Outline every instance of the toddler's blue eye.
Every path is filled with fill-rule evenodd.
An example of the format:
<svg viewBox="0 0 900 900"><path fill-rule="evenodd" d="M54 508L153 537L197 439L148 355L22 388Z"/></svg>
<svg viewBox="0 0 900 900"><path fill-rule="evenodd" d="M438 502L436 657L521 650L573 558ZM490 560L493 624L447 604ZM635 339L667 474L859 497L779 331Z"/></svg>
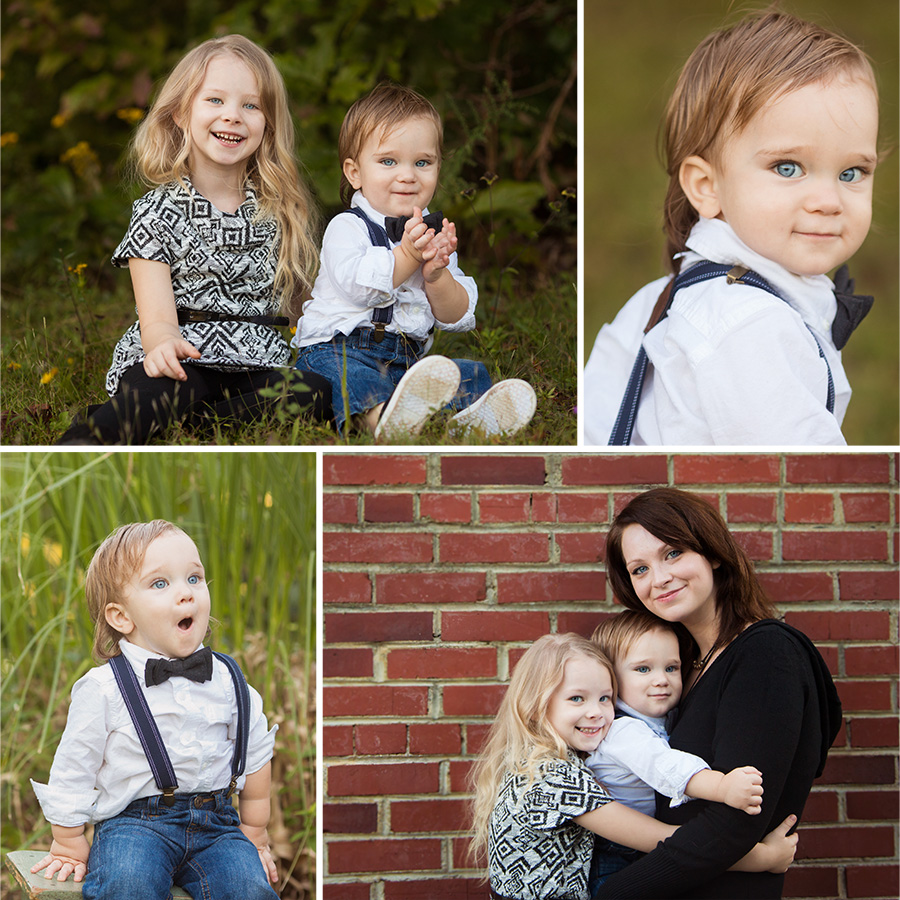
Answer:
<svg viewBox="0 0 900 900"><path fill-rule="evenodd" d="M151 585L152 588L157 589L163 589L167 584L166 579L156 579Z"/></svg>
<svg viewBox="0 0 900 900"><path fill-rule="evenodd" d="M383 166L391 167L395 165L395 161L392 159L383 159L381 162Z"/></svg>
<svg viewBox="0 0 900 900"><path fill-rule="evenodd" d="M839 176L839 181L846 183L854 183L861 180L865 173L860 167L852 167L842 172Z"/></svg>
<svg viewBox="0 0 900 900"><path fill-rule="evenodd" d="M427 160L418 160L415 164L417 168L418 167L422 168L428 165L429 164Z"/></svg>
<svg viewBox="0 0 900 900"><path fill-rule="evenodd" d="M198 584L201 581L200 576L196 575L192 575L188 577L188 583L192 585Z"/></svg>
<svg viewBox="0 0 900 900"><path fill-rule="evenodd" d="M773 166L776 173L786 178L792 178L797 177L802 174L802 170L798 163L792 162L783 162Z"/></svg>
<svg viewBox="0 0 900 900"><path fill-rule="evenodd" d="M645 674L650 671L649 666L641 665L636 667L635 671L640 674Z"/></svg>

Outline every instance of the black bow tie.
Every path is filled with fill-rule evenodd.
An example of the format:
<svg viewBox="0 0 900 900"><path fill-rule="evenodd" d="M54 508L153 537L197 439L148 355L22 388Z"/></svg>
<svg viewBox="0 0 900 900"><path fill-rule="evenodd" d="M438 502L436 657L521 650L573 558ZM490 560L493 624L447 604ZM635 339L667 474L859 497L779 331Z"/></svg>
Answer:
<svg viewBox="0 0 900 900"><path fill-rule="evenodd" d="M852 333L871 309L874 300L873 296L859 295L853 295L854 279L850 278L847 265L842 265L835 274L834 283L834 292L837 302L837 311L832 327L832 337L835 347L839 350L844 347Z"/></svg>
<svg viewBox="0 0 900 900"><path fill-rule="evenodd" d="M193 681L201 683L211 679L213 666L212 661L212 652L209 647L205 647L182 659L151 659L147 661L144 675L146 686L160 685L173 676L183 676Z"/></svg>
<svg viewBox="0 0 900 900"><path fill-rule="evenodd" d="M406 224L411 217L409 216L401 216L397 217L385 217L385 229L389 237L392 242L399 242L402 238ZM441 211L437 211L423 216L426 226L434 229L436 234L442 230L443 214Z"/></svg>

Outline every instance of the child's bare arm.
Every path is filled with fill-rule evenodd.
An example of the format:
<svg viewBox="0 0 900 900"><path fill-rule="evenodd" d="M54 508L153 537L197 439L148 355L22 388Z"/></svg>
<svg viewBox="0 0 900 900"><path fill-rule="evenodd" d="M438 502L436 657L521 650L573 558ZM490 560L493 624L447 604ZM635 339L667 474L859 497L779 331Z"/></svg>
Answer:
<svg viewBox="0 0 900 900"><path fill-rule="evenodd" d="M156 261L131 258L129 264L139 318L142 346L145 353L144 369L149 377L168 377L179 380L186 380L186 375L179 361L186 358L200 358L201 352L182 337L179 329L170 268L167 264Z"/></svg>
<svg viewBox="0 0 900 900"><path fill-rule="evenodd" d="M799 839L798 834L787 835L797 821L796 816L790 815L761 841L754 846L747 854L731 867L732 871L785 873L793 861Z"/></svg>
<svg viewBox="0 0 900 900"><path fill-rule="evenodd" d="M706 769L696 773L688 782L684 792L687 796L723 803L752 815L761 813L763 792L762 781L762 773L753 766L738 767L726 774L714 770Z"/></svg>
<svg viewBox="0 0 900 900"><path fill-rule="evenodd" d="M608 839L644 852L649 852L677 830L677 826L668 825L614 801L574 819L576 823ZM730 869L736 871L784 873L793 860L798 840L797 834L788 836L787 833L797 820L792 814L786 819Z"/></svg>
<svg viewBox="0 0 900 900"><path fill-rule="evenodd" d="M271 853L267 828L270 816L270 797L271 761L256 772L247 776L244 787L240 794L239 810L241 822L241 830L257 849L262 863L269 879L273 883L277 882L277 870Z"/></svg>
<svg viewBox="0 0 900 900"><path fill-rule="evenodd" d="M65 881L68 876L74 872L74 882L81 882L85 877L90 848L84 833L84 825L73 827L51 825L53 839L49 853L31 868L32 874L47 868L44 877L49 879L58 872L58 881Z"/></svg>
<svg viewBox="0 0 900 900"><path fill-rule="evenodd" d="M423 275L425 282L425 292L435 317L438 321L450 323L456 322L466 313L469 303L469 297L465 290L453 277L448 267L451 255L456 251L458 242L455 225L444 218L442 231L433 236L430 247L435 251L433 255L423 263Z"/></svg>

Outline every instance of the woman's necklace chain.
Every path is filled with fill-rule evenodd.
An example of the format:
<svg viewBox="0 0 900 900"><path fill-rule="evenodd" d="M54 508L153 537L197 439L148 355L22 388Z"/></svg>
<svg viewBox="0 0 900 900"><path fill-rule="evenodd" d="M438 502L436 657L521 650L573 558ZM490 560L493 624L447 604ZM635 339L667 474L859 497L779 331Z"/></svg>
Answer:
<svg viewBox="0 0 900 900"><path fill-rule="evenodd" d="M693 669L699 672L703 670L709 661L714 652L717 648L715 642L702 660L694 661L693 665Z"/></svg>

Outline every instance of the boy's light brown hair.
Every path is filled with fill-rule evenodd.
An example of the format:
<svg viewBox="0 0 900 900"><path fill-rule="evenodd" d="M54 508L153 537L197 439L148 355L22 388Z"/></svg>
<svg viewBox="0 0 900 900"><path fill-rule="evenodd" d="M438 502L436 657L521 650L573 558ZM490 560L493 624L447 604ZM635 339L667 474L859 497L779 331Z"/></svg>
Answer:
<svg viewBox="0 0 900 900"><path fill-rule="evenodd" d="M108 624L105 617L105 609L110 602L121 602L124 587L141 568L148 547L158 537L173 532L185 534L179 527L165 520L155 520L145 523L136 523L120 526L103 541L95 553L88 567L85 578L85 593L90 616L95 625L92 655L99 663L121 654L117 642L124 636Z"/></svg>
<svg viewBox="0 0 900 900"><path fill-rule="evenodd" d="M618 665L627 653L633 642L645 634L654 630L669 631L678 637L676 630L666 622L648 613L630 610L606 617L594 630L591 640L614 665Z"/></svg>
<svg viewBox="0 0 900 900"><path fill-rule="evenodd" d="M340 130L338 148L339 164L341 168L340 197L347 208L355 191L343 173L343 165L346 159L357 160L364 144L376 131L383 135L388 134L403 122L419 118L431 120L436 128L438 152L442 155L443 128L440 116L430 101L410 88L392 83L384 82L377 86L367 95L356 101L347 112Z"/></svg>
<svg viewBox="0 0 900 900"><path fill-rule="evenodd" d="M781 94L840 77L868 82L877 94L877 85L871 64L865 53L843 36L793 16L772 10L746 18L705 38L692 53L681 72L666 110L662 136L663 152L669 183L664 209L664 228L667 239L667 259L676 274L680 261L672 257L686 249L686 240L699 217L680 186L680 168L685 159L695 155L713 163L725 139L742 131L765 104Z"/></svg>

